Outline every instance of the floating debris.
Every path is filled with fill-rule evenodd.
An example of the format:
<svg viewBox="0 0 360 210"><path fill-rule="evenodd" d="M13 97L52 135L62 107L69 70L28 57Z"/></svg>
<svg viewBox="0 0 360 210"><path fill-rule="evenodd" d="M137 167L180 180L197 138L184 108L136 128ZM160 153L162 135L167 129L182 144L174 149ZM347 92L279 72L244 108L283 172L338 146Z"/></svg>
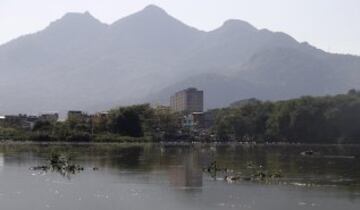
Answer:
<svg viewBox="0 0 360 210"><path fill-rule="evenodd" d="M207 167L203 168L203 171L209 174L215 179L216 179L218 173L222 172L223 173L232 172L234 171L227 168L220 168L217 166L217 162L215 161L214 161Z"/></svg>
<svg viewBox="0 0 360 210"><path fill-rule="evenodd" d="M302 156L317 156L321 154L318 152L316 152L312 150L307 150L309 151L304 151L300 153Z"/></svg>
<svg viewBox="0 0 360 210"><path fill-rule="evenodd" d="M76 164L72 164L70 159L67 155L54 153L54 155L53 153L48 161L48 164L46 165L31 167L30 170L48 172L48 171L55 172L56 172L62 175L62 176L70 178L70 175L73 175L80 172L84 170L84 167L81 166Z"/></svg>
<svg viewBox="0 0 360 210"><path fill-rule="evenodd" d="M265 170L263 166L261 165L257 165L252 162L248 162L245 169L242 171L236 171L231 169L225 168L219 168L217 165L216 161L213 161L208 167L204 168L204 171L210 174L210 176L217 180L216 177L217 175L225 177L221 180L223 180L230 183L242 181L266 181L264 182L274 181L278 179L283 177L283 174L281 170L278 170L271 173Z"/></svg>

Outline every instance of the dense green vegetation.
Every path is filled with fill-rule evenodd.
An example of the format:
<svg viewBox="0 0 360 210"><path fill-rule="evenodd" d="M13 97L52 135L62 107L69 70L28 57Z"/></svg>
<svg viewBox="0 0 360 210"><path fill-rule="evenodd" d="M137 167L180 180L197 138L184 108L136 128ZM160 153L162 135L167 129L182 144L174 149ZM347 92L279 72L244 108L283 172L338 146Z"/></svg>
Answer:
<svg viewBox="0 0 360 210"><path fill-rule="evenodd" d="M316 97L304 97L297 99L275 102L264 102L258 101L255 103L243 104L240 106L223 109L218 111L215 128L219 138L223 140L256 141L267 141L271 142L278 141L284 142L319 143L360 143L360 92L352 90L347 94L334 96Z"/></svg>
<svg viewBox="0 0 360 210"><path fill-rule="evenodd" d="M147 104L116 108L111 110L107 113L80 117L71 117L63 122L37 121L31 130L25 130L13 126L0 128L0 140L58 141L81 142L87 141L98 142L146 142L182 140L192 141L196 140L205 141L247 141L270 142L305 143L360 143L360 92L352 90L345 94L335 96L313 97L309 96L290 100L274 102L264 102L254 99L241 101L227 108L209 111L215 118L210 128L182 128L181 123L182 115L171 113L169 109L163 107L153 108Z"/></svg>
<svg viewBox="0 0 360 210"><path fill-rule="evenodd" d="M58 141L81 142L91 141L96 142L140 142L159 141L167 138L171 138L173 134L177 131L179 127L177 123L175 115L164 109L151 108L148 104L137 105L126 107L121 107L110 110L108 114L104 115L87 116L79 117L72 117L63 122L37 121L32 130L28 131L17 128L0 128L0 139L5 140L20 140L43 141Z"/></svg>

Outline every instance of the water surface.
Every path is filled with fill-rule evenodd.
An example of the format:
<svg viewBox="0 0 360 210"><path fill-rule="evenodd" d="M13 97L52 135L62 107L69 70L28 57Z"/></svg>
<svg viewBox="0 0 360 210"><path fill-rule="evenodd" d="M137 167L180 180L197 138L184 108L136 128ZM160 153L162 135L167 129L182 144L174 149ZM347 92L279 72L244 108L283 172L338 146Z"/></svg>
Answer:
<svg viewBox="0 0 360 210"><path fill-rule="evenodd" d="M359 160L360 146L300 146L278 145L192 145L124 144L82 144L78 145L30 144L1 144L0 149L0 201L1 209L8 210L50 209L57 210L69 209L84 210L112 210L116 209L137 210L195 210L204 209L208 210L235 209L276 210L319 209L323 210L360 209L360 167ZM68 155L73 163L83 166L85 170L64 175L57 172L36 170L28 170L32 167L47 164L50 156L55 153ZM241 181L230 183L223 180L225 175L236 174L251 176L252 171L260 169L266 172L281 171L283 178L258 181ZM226 168L228 172L217 173L215 177L203 170L213 162L217 162L218 167ZM309 150L317 151L315 156L302 156L301 152Z"/></svg>

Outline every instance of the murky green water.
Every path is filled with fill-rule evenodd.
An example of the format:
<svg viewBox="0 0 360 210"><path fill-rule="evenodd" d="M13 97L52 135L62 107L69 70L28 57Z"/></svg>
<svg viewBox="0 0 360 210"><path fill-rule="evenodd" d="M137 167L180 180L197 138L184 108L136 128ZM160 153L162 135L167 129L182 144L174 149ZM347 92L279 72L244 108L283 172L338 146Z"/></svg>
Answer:
<svg viewBox="0 0 360 210"><path fill-rule="evenodd" d="M300 209L345 210L360 209L360 146L259 146L237 145L214 146L206 145L181 146L108 144L98 145L31 145L7 144L0 146L0 210L39 210L48 209L61 210L65 209L76 210L113 210L117 209L132 210L158 210L217 209L293 210ZM62 174L54 171L30 170L31 167L47 164L50 156L56 154L66 154L74 164L81 165L85 170L74 173ZM237 175L250 178L258 169L266 173L280 172L282 178L234 182L230 183L223 180L225 175ZM215 160L219 168L227 169L227 172L218 172L215 176L202 170ZM316 155L303 156L299 153L309 150L316 151Z"/></svg>

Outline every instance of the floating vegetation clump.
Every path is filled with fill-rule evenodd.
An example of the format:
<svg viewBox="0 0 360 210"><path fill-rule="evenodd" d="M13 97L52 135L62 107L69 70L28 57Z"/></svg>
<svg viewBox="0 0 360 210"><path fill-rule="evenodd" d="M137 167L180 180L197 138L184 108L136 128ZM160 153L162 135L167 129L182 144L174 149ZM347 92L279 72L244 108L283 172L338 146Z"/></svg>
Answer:
<svg viewBox="0 0 360 210"><path fill-rule="evenodd" d="M72 163L71 158L67 155L63 154L53 153L47 162L49 163L45 165L37 166L30 168L30 170L48 172L48 171L53 172L55 172L61 174L62 176L70 178L70 175L74 175L84 170L84 166L83 168L82 166Z"/></svg>
<svg viewBox="0 0 360 210"><path fill-rule="evenodd" d="M236 171L231 169L218 167L217 163L218 162L214 161L208 167L204 168L204 172L208 173L209 175L215 179L219 178L219 177L224 179L226 181L232 183L232 182L245 181L267 182L267 183L271 182L275 182L279 181L279 179L283 177L283 174L281 170L271 171L265 170L262 165L257 165L251 162L248 162L245 169L241 171Z"/></svg>

